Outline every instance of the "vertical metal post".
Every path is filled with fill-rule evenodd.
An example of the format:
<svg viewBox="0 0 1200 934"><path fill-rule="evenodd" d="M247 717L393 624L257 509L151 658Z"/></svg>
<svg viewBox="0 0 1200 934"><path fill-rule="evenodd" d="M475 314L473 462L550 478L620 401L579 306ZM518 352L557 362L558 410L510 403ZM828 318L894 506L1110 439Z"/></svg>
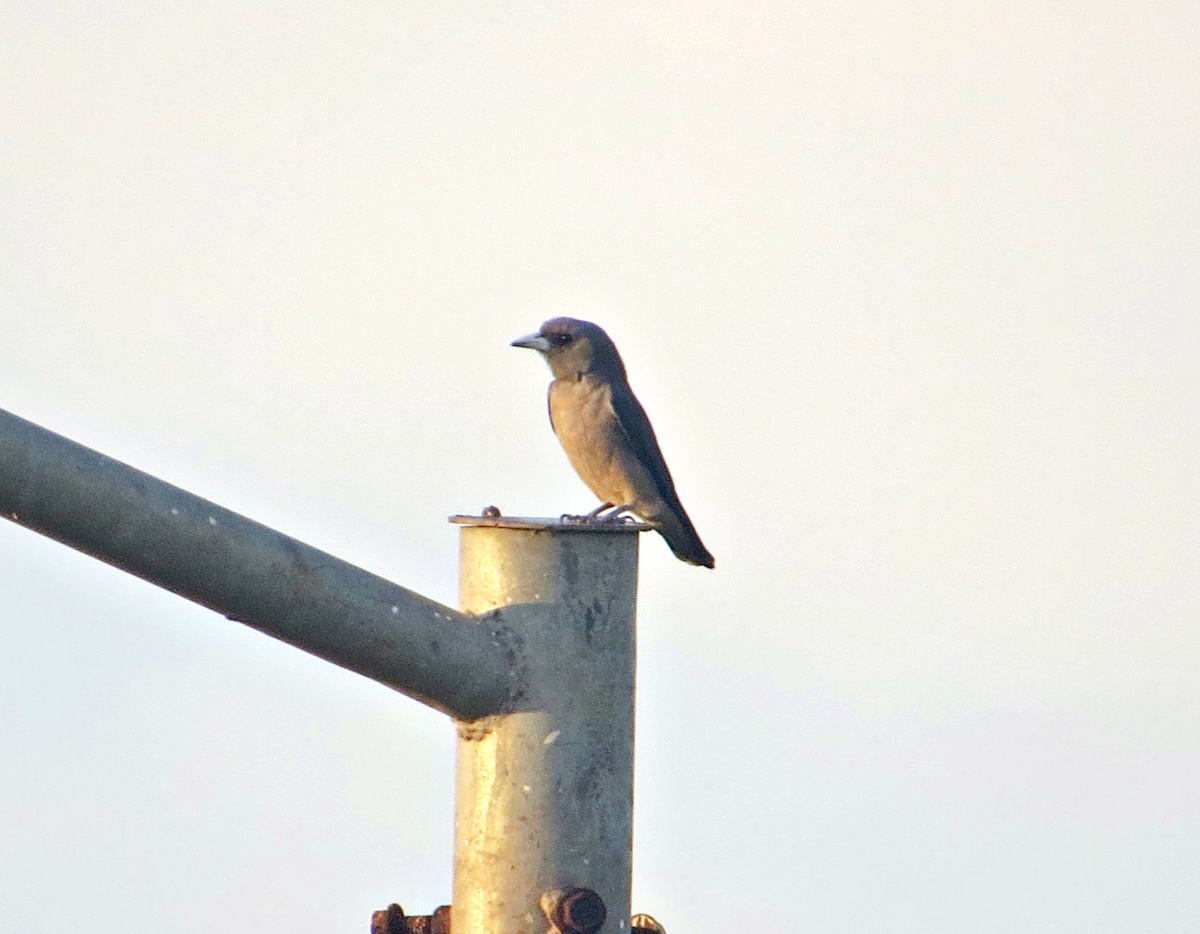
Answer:
<svg viewBox="0 0 1200 934"><path fill-rule="evenodd" d="M601 895L606 911L605 932L629 931L630 910L637 537L629 527L572 527L549 521L457 517L461 531L460 600L463 612L489 615L488 628L505 640L516 657L519 683L510 711L459 725L453 918L453 934L545 934L548 894L584 887Z"/></svg>

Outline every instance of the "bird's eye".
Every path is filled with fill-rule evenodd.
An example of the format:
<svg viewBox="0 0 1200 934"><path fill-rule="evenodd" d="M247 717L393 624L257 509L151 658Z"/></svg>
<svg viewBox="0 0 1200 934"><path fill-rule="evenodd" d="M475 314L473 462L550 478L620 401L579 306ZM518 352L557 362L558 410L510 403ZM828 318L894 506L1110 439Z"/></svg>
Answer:
<svg viewBox="0 0 1200 934"><path fill-rule="evenodd" d="M557 346L565 346L573 341L571 334L559 332L550 336L550 339L553 344Z"/></svg>

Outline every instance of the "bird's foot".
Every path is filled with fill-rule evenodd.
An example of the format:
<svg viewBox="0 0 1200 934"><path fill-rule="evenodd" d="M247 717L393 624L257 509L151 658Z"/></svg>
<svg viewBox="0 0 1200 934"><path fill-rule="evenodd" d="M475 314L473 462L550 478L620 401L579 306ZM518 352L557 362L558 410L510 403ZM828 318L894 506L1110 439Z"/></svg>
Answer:
<svg viewBox="0 0 1200 934"><path fill-rule="evenodd" d="M612 503L605 503L590 512L582 515L564 514L560 515L560 522L570 524L587 524L596 521L597 516L603 511L612 507Z"/></svg>
<svg viewBox="0 0 1200 934"><path fill-rule="evenodd" d="M632 515L627 515L635 508L630 505L619 505L615 507L611 502L600 505L585 515L577 516L566 514L559 517L559 521L566 522L576 526L598 525L609 522L619 523L632 522L636 521Z"/></svg>
<svg viewBox="0 0 1200 934"><path fill-rule="evenodd" d="M611 503L605 503L586 514L582 515L563 514L560 518L561 523L573 524L629 523L635 520L627 514L633 509L632 505L615 506ZM606 510L611 510L606 514Z"/></svg>
<svg viewBox="0 0 1200 934"><path fill-rule="evenodd" d="M630 504L620 506L612 507L610 512L602 516L598 516L593 521L603 523L626 524L636 522L637 518L633 513L634 506Z"/></svg>

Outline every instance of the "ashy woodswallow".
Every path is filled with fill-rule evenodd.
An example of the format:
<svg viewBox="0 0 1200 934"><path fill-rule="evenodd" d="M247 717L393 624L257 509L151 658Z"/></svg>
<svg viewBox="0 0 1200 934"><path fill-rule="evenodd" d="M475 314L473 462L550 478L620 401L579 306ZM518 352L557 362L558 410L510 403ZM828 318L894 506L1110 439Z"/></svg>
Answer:
<svg viewBox="0 0 1200 934"><path fill-rule="evenodd" d="M606 332L594 323L559 316L544 323L538 333L512 341L513 346L535 349L544 356L554 377L548 395L550 422L575 471L604 505L589 515L593 518L609 507L617 507L613 516L629 511L655 524L675 555L687 563L713 568L716 561L702 543L678 497L651 424L630 387L620 355Z"/></svg>

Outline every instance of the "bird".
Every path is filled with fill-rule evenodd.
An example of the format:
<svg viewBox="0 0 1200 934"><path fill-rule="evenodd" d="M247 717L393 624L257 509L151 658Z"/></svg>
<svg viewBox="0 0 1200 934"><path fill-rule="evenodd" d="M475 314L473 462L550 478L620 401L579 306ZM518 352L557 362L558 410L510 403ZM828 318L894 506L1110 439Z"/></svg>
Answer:
<svg viewBox="0 0 1200 934"><path fill-rule="evenodd" d="M668 468L647 415L631 389L621 356L608 334L596 324L568 317L557 317L544 322L538 332L512 341L512 346L536 350L544 357L554 377L547 394L551 425L576 473L603 504L585 518L596 519L603 510L613 508L607 519L630 512L655 525L676 557L690 564L714 569L715 559L702 542L679 499Z"/></svg>

